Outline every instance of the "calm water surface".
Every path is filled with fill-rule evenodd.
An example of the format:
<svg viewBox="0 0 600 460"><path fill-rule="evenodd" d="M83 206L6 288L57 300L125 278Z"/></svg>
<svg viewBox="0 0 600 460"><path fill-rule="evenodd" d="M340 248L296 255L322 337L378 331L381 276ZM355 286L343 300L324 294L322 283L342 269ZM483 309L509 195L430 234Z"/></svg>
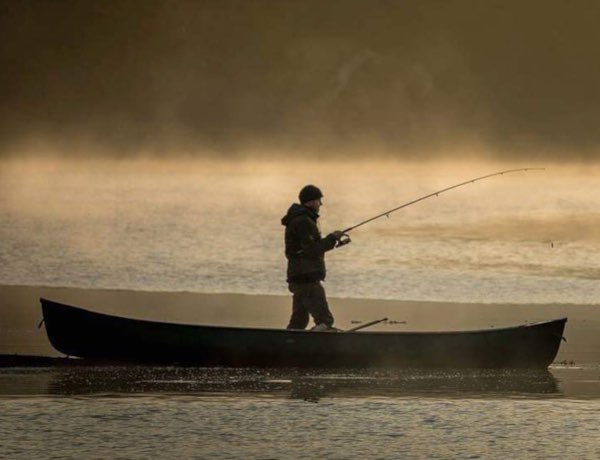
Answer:
<svg viewBox="0 0 600 460"><path fill-rule="evenodd" d="M0 457L13 458L225 458L507 458L597 458L600 454L600 368L554 368L547 372L443 371L335 371L159 368L151 367L97 367L93 368L5 369L0 372L0 430L3 434Z"/></svg>
<svg viewBox="0 0 600 460"><path fill-rule="evenodd" d="M174 161L93 163L49 160L34 162L3 160L0 167L0 284L129 289L133 290L286 294L282 217L302 185L313 181L322 187L326 196L321 221L323 232L346 227L415 198L471 178L520 165L377 162L292 164L255 161L220 163ZM597 304L600 297L600 232L600 186L598 168L550 164L545 172L521 173L492 178L427 200L353 232L354 243L329 255L328 293L334 297L498 303L560 303Z"/></svg>

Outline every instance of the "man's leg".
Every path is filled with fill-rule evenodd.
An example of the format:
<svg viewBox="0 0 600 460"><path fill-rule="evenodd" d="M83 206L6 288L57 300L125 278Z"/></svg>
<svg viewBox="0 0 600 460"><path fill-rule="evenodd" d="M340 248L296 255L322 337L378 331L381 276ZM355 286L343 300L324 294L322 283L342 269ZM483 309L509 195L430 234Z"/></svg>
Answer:
<svg viewBox="0 0 600 460"><path fill-rule="evenodd" d="M307 302L305 298L307 293L306 289L303 289L303 285L294 283L290 283L288 287L293 294L292 314L287 329L305 329L309 321L309 314L305 306Z"/></svg>
<svg viewBox="0 0 600 460"><path fill-rule="evenodd" d="M326 298L326 294L321 282L314 282L306 285L308 289L305 307L306 309L314 319L316 325L324 324L329 327L332 327L334 320L333 316L329 308L328 303Z"/></svg>

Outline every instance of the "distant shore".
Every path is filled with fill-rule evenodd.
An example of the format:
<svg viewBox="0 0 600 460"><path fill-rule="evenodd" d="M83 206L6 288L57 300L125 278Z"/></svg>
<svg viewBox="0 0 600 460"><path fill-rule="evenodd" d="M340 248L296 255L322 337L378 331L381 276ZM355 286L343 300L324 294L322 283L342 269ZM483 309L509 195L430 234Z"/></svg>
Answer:
<svg viewBox="0 0 600 460"><path fill-rule="evenodd" d="M56 357L61 356L48 342L43 326L38 328L41 317L39 298L44 297L101 312L146 319L196 324L230 325L252 327L286 327L291 307L290 296L230 294L212 294L177 292L159 292L95 289L21 286L0 286L0 355L28 355L32 357ZM339 328L347 329L363 322L386 317L393 321L406 321L407 324L376 325L372 330L405 331L486 329L563 317L569 317L565 334L567 342L562 344L556 362L600 363L600 305L554 305L479 304L330 298L330 305Z"/></svg>

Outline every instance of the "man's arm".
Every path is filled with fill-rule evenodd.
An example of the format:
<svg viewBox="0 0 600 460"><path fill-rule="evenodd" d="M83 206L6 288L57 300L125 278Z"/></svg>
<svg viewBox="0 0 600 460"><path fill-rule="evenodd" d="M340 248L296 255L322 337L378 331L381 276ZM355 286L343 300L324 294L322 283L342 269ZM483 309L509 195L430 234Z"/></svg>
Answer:
<svg viewBox="0 0 600 460"><path fill-rule="evenodd" d="M324 253L334 248L336 243L337 239L334 233L330 234L321 239L315 225L307 219L302 219L297 224L295 231L301 247L300 253L304 256L309 257L318 257Z"/></svg>

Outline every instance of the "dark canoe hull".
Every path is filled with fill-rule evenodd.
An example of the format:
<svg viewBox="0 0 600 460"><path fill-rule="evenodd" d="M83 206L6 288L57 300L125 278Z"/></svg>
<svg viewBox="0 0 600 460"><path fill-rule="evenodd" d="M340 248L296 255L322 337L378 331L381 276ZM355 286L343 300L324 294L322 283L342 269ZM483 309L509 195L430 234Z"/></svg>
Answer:
<svg viewBox="0 0 600 460"><path fill-rule="evenodd" d="M265 367L324 367L465 368L546 368L554 359L558 351L567 318L539 323L507 328L460 332L368 332L338 333L175 324L132 319L97 313L44 299L40 299L49 341L59 351L67 355L95 360L151 364L171 364L240 367L252 366Z"/></svg>

